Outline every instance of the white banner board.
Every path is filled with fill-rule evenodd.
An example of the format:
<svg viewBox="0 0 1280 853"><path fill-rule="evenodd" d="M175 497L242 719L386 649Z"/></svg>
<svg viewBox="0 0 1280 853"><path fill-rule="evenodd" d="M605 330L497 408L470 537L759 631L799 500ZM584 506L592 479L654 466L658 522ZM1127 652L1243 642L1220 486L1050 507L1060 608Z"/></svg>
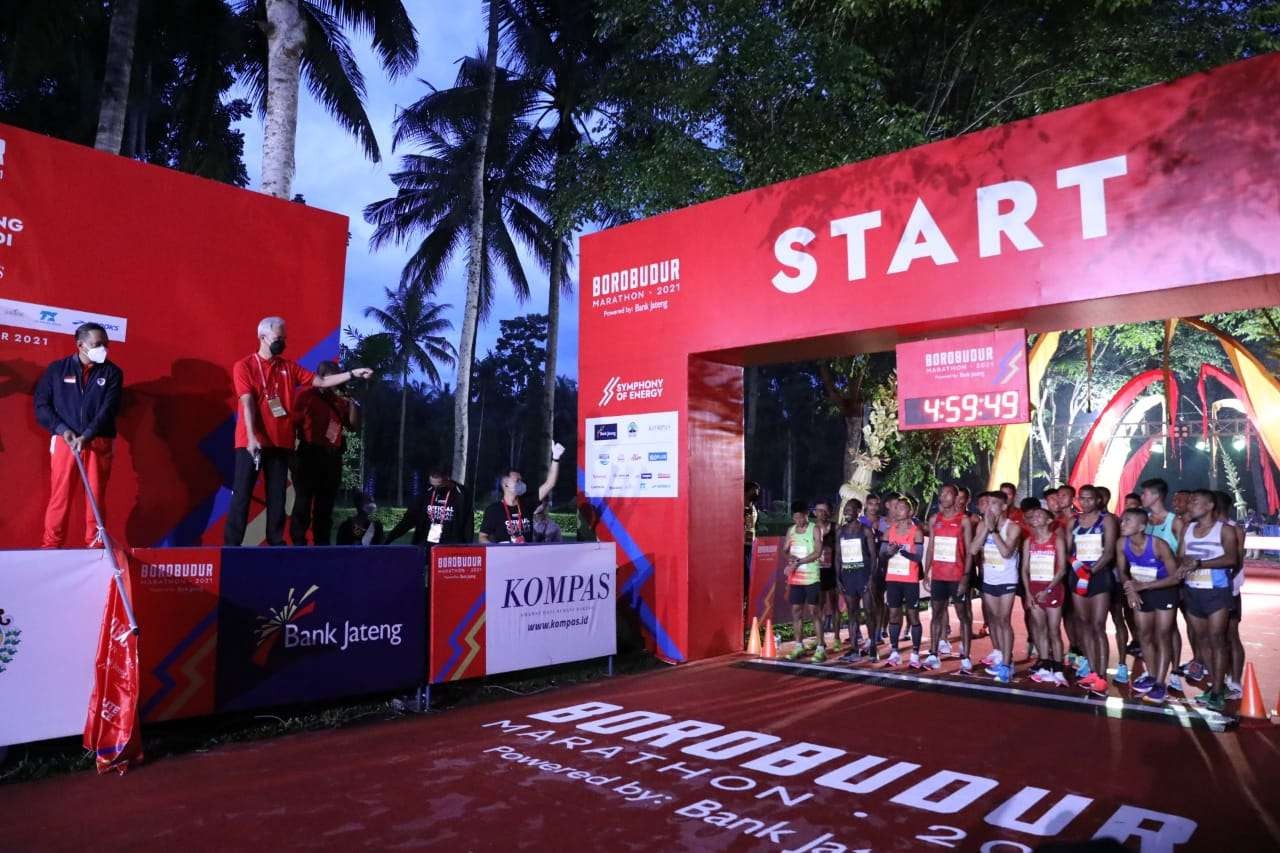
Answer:
<svg viewBox="0 0 1280 853"><path fill-rule="evenodd" d="M492 546L485 549L486 672L490 674L527 669L616 654L616 560L614 543L603 543Z"/></svg>
<svg viewBox="0 0 1280 853"><path fill-rule="evenodd" d="M592 418L586 419L585 490L586 497L669 498L678 496L679 470L679 446L678 411Z"/></svg>
<svg viewBox="0 0 1280 853"><path fill-rule="evenodd" d="M95 658L108 587L112 578L110 564L103 550L44 550L40 551L0 551L0 746L82 734L94 677Z"/></svg>

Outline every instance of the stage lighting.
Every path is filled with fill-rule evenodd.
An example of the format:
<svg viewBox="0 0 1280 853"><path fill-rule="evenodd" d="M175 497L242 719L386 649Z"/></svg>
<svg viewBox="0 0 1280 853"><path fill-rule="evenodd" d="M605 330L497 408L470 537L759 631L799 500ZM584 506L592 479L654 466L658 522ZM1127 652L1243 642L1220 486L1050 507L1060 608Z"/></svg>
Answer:
<svg viewBox="0 0 1280 853"><path fill-rule="evenodd" d="M1233 438L1232 443L1233 448L1237 450L1243 450L1247 444L1245 436L1237 436Z"/></svg>

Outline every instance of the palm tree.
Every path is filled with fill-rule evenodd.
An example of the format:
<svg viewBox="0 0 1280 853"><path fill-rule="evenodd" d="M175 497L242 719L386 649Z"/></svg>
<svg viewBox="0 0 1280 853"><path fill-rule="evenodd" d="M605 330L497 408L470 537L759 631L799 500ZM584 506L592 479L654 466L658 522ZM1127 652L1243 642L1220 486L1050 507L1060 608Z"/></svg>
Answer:
<svg viewBox="0 0 1280 853"><path fill-rule="evenodd" d="M510 41L520 74L536 88L533 123L548 127L553 157L549 171L550 207L553 213L554 240L549 261L548 332L542 411L542 441L550 442L554 426L560 294L571 295L573 283L567 273L570 249L567 240L574 224L564 218L562 196L576 173L575 154L584 137L589 138L588 120L591 110L591 95L607 66L613 48L599 36L600 24L598 4L590 0L511 0Z"/></svg>
<svg viewBox="0 0 1280 853"><path fill-rule="evenodd" d="M106 62L99 108L99 117L95 148L113 153L119 153L123 137L126 112L129 100L129 92L138 15L141 0L115 0L111 16Z"/></svg>
<svg viewBox="0 0 1280 853"><path fill-rule="evenodd" d="M398 190L395 196L368 205L363 214L375 227L370 246L406 242L422 234L422 240L402 271L401 285L435 289L456 250L468 246L474 193L472 189L487 72L484 58L463 60L454 88L432 91L398 116L394 144L413 143L425 152L402 157L401 170L390 176ZM555 242L544 214L549 194L540 181L551 161L547 138L538 128L520 119L528 112L532 91L499 67L496 74L493 108L486 141L483 196L483 247L476 291L468 294L460 343L455 400L454 474L464 477L466 470L471 375L475 352L475 327L489 316L495 296L495 270L504 272L519 302L531 295L529 282L517 250L517 238L545 268Z"/></svg>
<svg viewBox="0 0 1280 853"><path fill-rule="evenodd" d="M393 78L410 71L417 64L418 48L416 32L401 0L238 0L237 11L243 23L247 44L244 77L265 117L261 190L281 198L291 198L299 86L305 73L309 90L338 122L360 139L367 157L376 162L381 159L377 141L363 105L365 90L364 81L342 27L370 33L384 69Z"/></svg>
<svg viewBox="0 0 1280 853"><path fill-rule="evenodd" d="M349 325L343 331L351 343L341 346L340 360L343 365L369 367L378 376L394 373L397 369L397 356L394 337L387 332L366 334ZM367 416L360 419L360 450L357 482L363 487L366 480L367 430L369 420ZM367 385L366 392L362 405L368 401Z"/></svg>
<svg viewBox="0 0 1280 853"><path fill-rule="evenodd" d="M392 340L395 357L392 364L401 381L401 404L398 452L397 505L404 505L404 460L407 402L410 386L410 373L420 371L435 387L441 385L437 363L454 364L457 360L455 347L440 333L452 328L452 323L442 315L453 306L428 302L424 287L402 286L397 289L385 288L387 303L385 308L370 306L364 309L365 316L375 320Z"/></svg>

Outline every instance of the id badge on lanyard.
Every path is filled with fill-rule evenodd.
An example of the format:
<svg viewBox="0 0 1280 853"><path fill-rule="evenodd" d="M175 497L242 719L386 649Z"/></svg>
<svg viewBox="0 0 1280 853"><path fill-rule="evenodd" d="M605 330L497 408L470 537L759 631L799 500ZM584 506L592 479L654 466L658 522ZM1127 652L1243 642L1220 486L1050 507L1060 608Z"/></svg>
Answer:
<svg viewBox="0 0 1280 853"><path fill-rule="evenodd" d="M428 499L429 513L433 518L428 531L427 541L432 544L439 544L442 539L443 533L443 521L438 519L443 519L444 515L442 508L447 504L447 497L445 502L437 504L435 497L436 491L433 487ZM437 515L437 507L440 507L439 515Z"/></svg>
<svg viewBox="0 0 1280 853"><path fill-rule="evenodd" d="M260 376L263 384L263 392L267 397L266 401L270 412L275 417L280 418L288 416L288 411L284 406L278 393L272 393L272 389L267 380L267 372L263 370L261 359L255 356L255 361L259 369Z"/></svg>

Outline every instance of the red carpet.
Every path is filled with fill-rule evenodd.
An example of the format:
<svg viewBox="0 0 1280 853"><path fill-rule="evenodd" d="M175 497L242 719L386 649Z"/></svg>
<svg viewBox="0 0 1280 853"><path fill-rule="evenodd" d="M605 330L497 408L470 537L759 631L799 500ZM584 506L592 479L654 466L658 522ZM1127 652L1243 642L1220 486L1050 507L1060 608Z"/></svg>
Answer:
<svg viewBox="0 0 1280 853"><path fill-rule="evenodd" d="M927 849L935 846L1001 852L1032 849L1050 839L1088 839L1100 831L1146 834L1145 850L1276 849L1280 844L1276 791L1280 789L1280 727L1256 723L1219 735L1156 722L1124 721L986 699L910 691L749 670L726 659L349 731L307 734L167 760L115 779L82 774L0 789L0 837L6 850L290 847L568 848L837 850L841 849ZM702 723L699 733L678 742L627 739L664 725L658 721L611 733L582 731L572 722L541 722L526 715L596 701ZM710 757L681 751L737 731L761 733L739 756Z"/></svg>

